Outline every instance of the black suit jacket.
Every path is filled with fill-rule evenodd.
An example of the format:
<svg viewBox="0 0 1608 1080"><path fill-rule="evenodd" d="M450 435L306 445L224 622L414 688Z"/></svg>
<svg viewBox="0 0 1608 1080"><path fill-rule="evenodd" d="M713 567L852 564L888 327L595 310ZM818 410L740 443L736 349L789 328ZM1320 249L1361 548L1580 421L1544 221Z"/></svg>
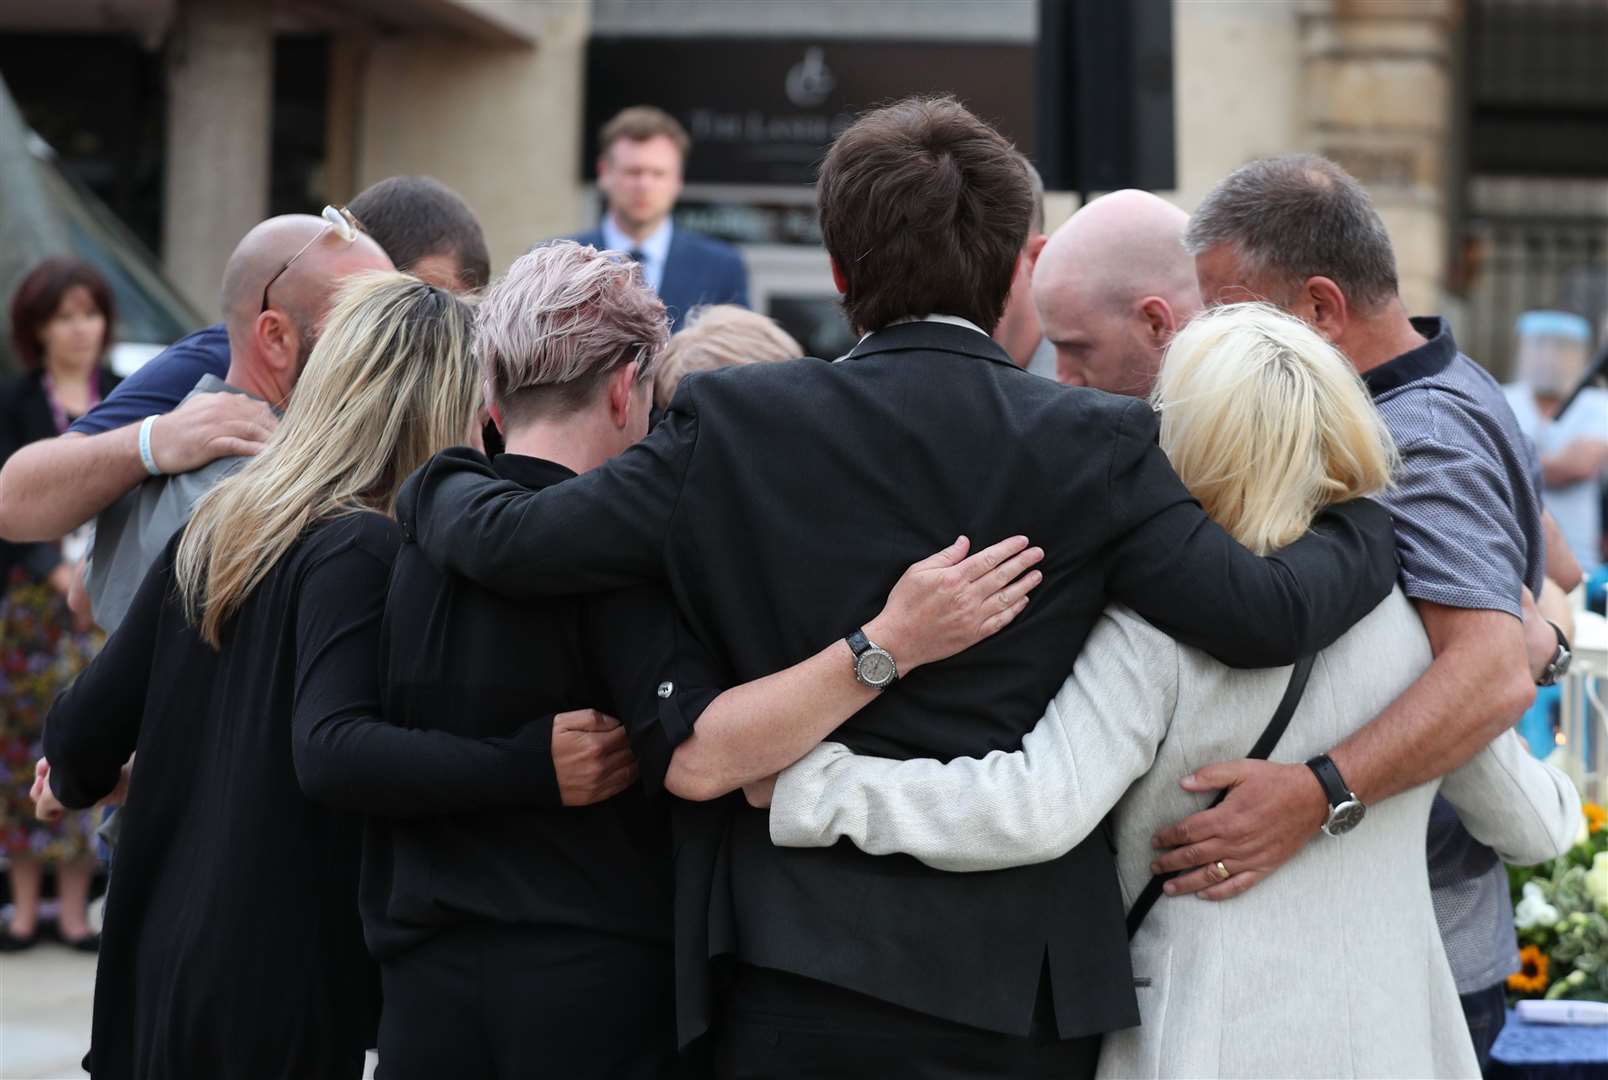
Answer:
<svg viewBox="0 0 1608 1080"><path fill-rule="evenodd" d="M746 681L795 663L874 616L903 569L965 533L979 547L1020 532L1045 548L1044 578L1023 615L1002 633L896 684L832 736L858 751L894 757L979 755L1018 745L1068 673L1099 612L1113 599L1127 603L1165 630L1238 666L1282 665L1327 645L1389 592L1396 570L1389 515L1362 501L1325 513L1309 537L1264 561L1234 543L1189 496L1156 444L1157 418L1145 402L1056 385L1019 370L993 341L967 328L918 321L873 333L837 364L811 359L713 372L686 379L663 422L642 442L594 473L535 494L498 480L472 451L447 451L410 479L420 509L410 528L432 560L507 593L537 596L665 578L694 629ZM950 1020L1002 1032L1025 1034L1046 955L1063 1038L1137 1024L1119 886L1105 829L1054 863L990 873L945 875L904 856L872 858L847 845L819 851L772 848L763 812L741 811L720 854L730 871L731 941L739 960L804 975Z"/></svg>
<svg viewBox="0 0 1608 1080"><path fill-rule="evenodd" d="M32 442L58 435L41 373L33 372L16 377L0 386L0 465L4 464L15 451ZM32 578L43 579L60 561L60 545L53 543L16 543L0 540L0 593L4 588L14 567L22 564ZM97 373L99 395L103 401L121 380L107 368L100 368Z"/></svg>

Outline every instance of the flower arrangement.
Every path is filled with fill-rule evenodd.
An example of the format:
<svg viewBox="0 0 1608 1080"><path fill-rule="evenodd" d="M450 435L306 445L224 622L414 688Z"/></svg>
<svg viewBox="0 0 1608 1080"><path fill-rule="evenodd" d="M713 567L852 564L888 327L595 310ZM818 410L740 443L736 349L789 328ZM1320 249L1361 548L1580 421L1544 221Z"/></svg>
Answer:
<svg viewBox="0 0 1608 1080"><path fill-rule="evenodd" d="M1509 868L1523 969L1507 979L1510 1001L1532 998L1608 1001L1608 811L1590 802L1584 806L1584 825L1575 845L1561 857L1534 868Z"/></svg>

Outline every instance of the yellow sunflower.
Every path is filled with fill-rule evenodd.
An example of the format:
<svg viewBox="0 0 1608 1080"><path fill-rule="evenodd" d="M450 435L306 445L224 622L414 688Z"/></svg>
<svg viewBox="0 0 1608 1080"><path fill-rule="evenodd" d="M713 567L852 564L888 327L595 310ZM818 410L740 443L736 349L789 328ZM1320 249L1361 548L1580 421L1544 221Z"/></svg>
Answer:
<svg viewBox="0 0 1608 1080"><path fill-rule="evenodd" d="M1608 811L1602 806L1594 803L1586 802L1583 806L1583 811L1587 826L1588 833L1593 834L1608 826Z"/></svg>
<svg viewBox="0 0 1608 1080"><path fill-rule="evenodd" d="M1545 991L1549 983L1548 973L1549 957L1534 945L1525 945L1521 951L1521 972L1510 975L1507 980L1507 988L1515 993L1526 994L1539 994Z"/></svg>

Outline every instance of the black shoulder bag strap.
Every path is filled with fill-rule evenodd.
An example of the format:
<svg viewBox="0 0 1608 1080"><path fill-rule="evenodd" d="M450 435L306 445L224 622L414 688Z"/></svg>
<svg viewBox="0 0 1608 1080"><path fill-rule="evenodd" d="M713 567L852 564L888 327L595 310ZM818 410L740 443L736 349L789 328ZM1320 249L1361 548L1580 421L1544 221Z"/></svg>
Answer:
<svg viewBox="0 0 1608 1080"><path fill-rule="evenodd" d="M1267 759L1286 729L1300 700L1314 663L1314 657L1301 658L1293 667L1285 693L1268 725L1246 757L1253 759ZM1164 883L1180 872L1152 876L1127 915L1127 937L1131 941L1152 908L1161 896ZM1227 790L1218 792L1210 807L1217 807L1227 796Z"/></svg>

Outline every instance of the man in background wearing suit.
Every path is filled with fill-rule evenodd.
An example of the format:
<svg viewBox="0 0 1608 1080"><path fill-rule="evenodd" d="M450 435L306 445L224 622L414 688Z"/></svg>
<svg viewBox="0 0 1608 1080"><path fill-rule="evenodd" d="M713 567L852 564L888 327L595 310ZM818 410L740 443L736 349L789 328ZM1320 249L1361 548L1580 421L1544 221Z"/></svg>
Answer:
<svg viewBox="0 0 1608 1080"><path fill-rule="evenodd" d="M734 247L674 224L670 215L683 187L683 164L692 143L684 128L670 115L652 106L633 106L620 112L600 129L597 184L608 205L599 227L573 237L578 243L626 252L641 265L646 282L663 300L672 318L672 330L679 330L689 310L701 304L733 303L748 307L748 275L741 256Z"/></svg>

